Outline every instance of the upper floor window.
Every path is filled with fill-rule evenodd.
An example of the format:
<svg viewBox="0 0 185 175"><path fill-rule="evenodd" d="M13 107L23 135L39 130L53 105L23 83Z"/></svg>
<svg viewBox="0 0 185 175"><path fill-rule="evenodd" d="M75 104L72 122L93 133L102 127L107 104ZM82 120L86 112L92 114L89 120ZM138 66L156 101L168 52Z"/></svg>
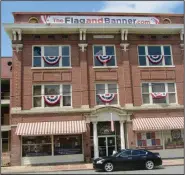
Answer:
<svg viewBox="0 0 185 175"><path fill-rule="evenodd" d="M141 66L172 66L173 64L172 54L171 47L166 45L161 46L155 45L150 45L148 46L138 46L139 64Z"/></svg>
<svg viewBox="0 0 185 175"><path fill-rule="evenodd" d="M95 45L93 48L93 52L94 66L98 67L107 66L116 66L116 62L115 47L110 45L104 46L99 45Z"/></svg>
<svg viewBox="0 0 185 175"><path fill-rule="evenodd" d="M33 67L70 67L71 64L70 59L70 47L68 46L34 46L33 49Z"/></svg>
<svg viewBox="0 0 185 175"><path fill-rule="evenodd" d="M72 106L71 97L71 85L65 84L61 85L34 85L33 88L33 107L54 107L58 106L59 107L68 106Z"/></svg>
<svg viewBox="0 0 185 175"><path fill-rule="evenodd" d="M143 104L170 104L177 103L176 96L176 88L174 83L142 83L142 94Z"/></svg>
<svg viewBox="0 0 185 175"><path fill-rule="evenodd" d="M118 93L117 84L113 84L109 83L110 84L96 84L96 104L99 105L111 104L115 105L113 104L118 104Z"/></svg>

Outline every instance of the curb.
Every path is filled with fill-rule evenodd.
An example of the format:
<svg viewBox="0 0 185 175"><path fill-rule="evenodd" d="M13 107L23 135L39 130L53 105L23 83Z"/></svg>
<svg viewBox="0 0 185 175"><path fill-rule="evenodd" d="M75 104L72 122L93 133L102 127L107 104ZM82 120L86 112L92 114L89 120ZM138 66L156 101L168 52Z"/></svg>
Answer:
<svg viewBox="0 0 185 175"><path fill-rule="evenodd" d="M37 172L39 171L35 172L37 171L25 172L4 172L6 173L0 172L3 174L17 174L32 173L39 173L52 172L67 171L81 171L85 170L83 171L88 170L95 170L93 168L91 169L74 169L70 170L68 169L64 170L64 169L61 170L59 169L51 171L41 171ZM163 167L172 166L182 166L185 164L174 164L170 165L162 165Z"/></svg>

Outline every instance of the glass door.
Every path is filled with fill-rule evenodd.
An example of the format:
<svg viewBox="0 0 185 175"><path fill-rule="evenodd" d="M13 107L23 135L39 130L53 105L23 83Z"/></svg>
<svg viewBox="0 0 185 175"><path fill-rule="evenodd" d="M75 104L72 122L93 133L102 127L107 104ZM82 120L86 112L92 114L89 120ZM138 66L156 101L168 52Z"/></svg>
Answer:
<svg viewBox="0 0 185 175"><path fill-rule="evenodd" d="M107 154L106 151L107 153L106 148L106 137L100 137L98 138L99 152L99 157L107 156Z"/></svg>
<svg viewBox="0 0 185 175"><path fill-rule="evenodd" d="M107 156L111 156L112 155L114 150L116 150L116 148L115 137L107 137Z"/></svg>

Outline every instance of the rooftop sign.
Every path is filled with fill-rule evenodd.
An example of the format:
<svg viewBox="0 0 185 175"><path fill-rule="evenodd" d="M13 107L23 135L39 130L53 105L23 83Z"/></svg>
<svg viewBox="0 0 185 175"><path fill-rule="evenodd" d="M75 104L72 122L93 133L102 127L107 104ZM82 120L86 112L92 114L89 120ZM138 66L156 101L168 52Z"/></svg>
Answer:
<svg viewBox="0 0 185 175"><path fill-rule="evenodd" d="M43 15L41 18L42 23L48 24L46 23L55 24L159 24L159 19L155 17L132 17L134 16L128 17L129 16L124 17L120 16L121 17L115 16L77 16L50 16Z"/></svg>

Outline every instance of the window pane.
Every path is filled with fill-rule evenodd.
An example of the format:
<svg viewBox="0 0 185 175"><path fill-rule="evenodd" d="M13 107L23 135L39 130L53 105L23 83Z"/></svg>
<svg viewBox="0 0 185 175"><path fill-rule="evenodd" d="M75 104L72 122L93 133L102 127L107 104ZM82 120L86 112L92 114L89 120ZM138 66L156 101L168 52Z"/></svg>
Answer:
<svg viewBox="0 0 185 175"><path fill-rule="evenodd" d="M143 99L143 104L149 104L150 103L149 94L144 94L142 95Z"/></svg>
<svg viewBox="0 0 185 175"><path fill-rule="evenodd" d="M59 62L53 65L54 64L49 64L45 62L44 63L44 67L59 67Z"/></svg>
<svg viewBox="0 0 185 175"><path fill-rule="evenodd" d="M105 64L108 66L115 66L116 65L115 60L115 56L113 56L110 61Z"/></svg>
<svg viewBox="0 0 185 175"><path fill-rule="evenodd" d="M133 156L139 156L140 155L140 151L138 150L133 150L132 153Z"/></svg>
<svg viewBox="0 0 185 175"><path fill-rule="evenodd" d="M51 143L51 136L27 136L29 137L23 136L22 139L22 143L25 144L34 144L47 143Z"/></svg>
<svg viewBox="0 0 185 175"><path fill-rule="evenodd" d="M129 151L122 151L120 156L124 157L125 156L130 156L131 154L131 150L127 150Z"/></svg>
<svg viewBox="0 0 185 175"><path fill-rule="evenodd" d="M65 96L66 95L70 96L71 94L71 85L63 85L63 95Z"/></svg>
<svg viewBox="0 0 185 175"><path fill-rule="evenodd" d="M62 97L63 99L63 106L71 106L71 96L64 96Z"/></svg>
<svg viewBox="0 0 185 175"><path fill-rule="evenodd" d="M156 84L152 83L152 92L165 92L165 84L163 83L154 83Z"/></svg>
<svg viewBox="0 0 185 175"><path fill-rule="evenodd" d="M145 50L145 46L138 46L138 51L139 55L146 55Z"/></svg>
<svg viewBox="0 0 185 175"><path fill-rule="evenodd" d="M117 85L115 84L108 84L108 93L117 93Z"/></svg>
<svg viewBox="0 0 185 175"><path fill-rule="evenodd" d="M171 55L171 53L170 46L163 46L164 50L164 55Z"/></svg>
<svg viewBox="0 0 185 175"><path fill-rule="evenodd" d="M94 46L94 55L103 55L103 47L101 46Z"/></svg>
<svg viewBox="0 0 185 175"><path fill-rule="evenodd" d="M164 56L165 61L165 65L172 65L172 63L171 56Z"/></svg>
<svg viewBox="0 0 185 175"><path fill-rule="evenodd" d="M2 132L2 138L8 138L8 131L4 131L6 132Z"/></svg>
<svg viewBox="0 0 185 175"><path fill-rule="evenodd" d="M44 49L44 56L59 56L59 47L58 46L54 47L56 46L51 47L53 46L45 46Z"/></svg>
<svg viewBox="0 0 185 175"><path fill-rule="evenodd" d="M114 48L114 46L107 46L105 47L106 53L106 55L115 55Z"/></svg>
<svg viewBox="0 0 185 175"><path fill-rule="evenodd" d="M8 148L8 139L2 139L2 152L8 152L9 151Z"/></svg>
<svg viewBox="0 0 185 175"><path fill-rule="evenodd" d="M116 95L112 101L109 103L113 105L115 104L118 104L118 96Z"/></svg>
<svg viewBox="0 0 185 175"><path fill-rule="evenodd" d="M68 57L64 57L63 55L62 60L62 65L63 67L67 67L70 66L70 58Z"/></svg>
<svg viewBox="0 0 185 175"><path fill-rule="evenodd" d="M142 93L149 93L149 84L147 83L142 83Z"/></svg>
<svg viewBox="0 0 185 175"><path fill-rule="evenodd" d="M39 84L38 86L34 86L33 89L33 95L36 96L37 95L41 95L41 86Z"/></svg>
<svg viewBox="0 0 185 175"><path fill-rule="evenodd" d="M95 66L103 66L104 64L99 61L96 57L95 55L94 57L94 62Z"/></svg>
<svg viewBox="0 0 185 175"><path fill-rule="evenodd" d="M36 67L41 67L41 57L34 57L33 60L33 66Z"/></svg>
<svg viewBox="0 0 185 175"><path fill-rule="evenodd" d="M59 91L60 93L59 89L60 91L60 86L58 85L45 85L45 95L59 95L60 94Z"/></svg>
<svg viewBox="0 0 185 175"><path fill-rule="evenodd" d="M139 65L142 66L146 66L146 56L139 56Z"/></svg>
<svg viewBox="0 0 185 175"><path fill-rule="evenodd" d="M41 107L41 98L43 97L33 97L33 106L36 107Z"/></svg>
<svg viewBox="0 0 185 175"><path fill-rule="evenodd" d="M41 56L41 47L34 47L34 56Z"/></svg>
<svg viewBox="0 0 185 175"><path fill-rule="evenodd" d="M104 105L105 103L106 102L102 102L102 101L98 95L96 95L96 104L99 105Z"/></svg>
<svg viewBox="0 0 185 175"><path fill-rule="evenodd" d="M151 133L146 133L146 139L151 139Z"/></svg>
<svg viewBox="0 0 185 175"><path fill-rule="evenodd" d="M166 97L159 99L153 99L153 103L155 104L162 103L166 103Z"/></svg>
<svg viewBox="0 0 185 175"><path fill-rule="evenodd" d="M176 97L175 93L170 93L168 94L169 98L169 103L176 103Z"/></svg>
<svg viewBox="0 0 185 175"><path fill-rule="evenodd" d="M151 55L161 55L161 47L159 46L148 46L148 54Z"/></svg>
<svg viewBox="0 0 185 175"><path fill-rule="evenodd" d="M96 94L105 94L105 84L96 84Z"/></svg>
<svg viewBox="0 0 185 175"><path fill-rule="evenodd" d="M168 83L168 92L175 92L175 88L174 83Z"/></svg>
<svg viewBox="0 0 185 175"><path fill-rule="evenodd" d="M155 63L151 63L149 60L149 65L152 66L162 66L162 60L161 62L156 64Z"/></svg>
<svg viewBox="0 0 185 175"><path fill-rule="evenodd" d="M62 49L62 56L65 55L65 56L69 56L69 46L63 46Z"/></svg>
<svg viewBox="0 0 185 175"><path fill-rule="evenodd" d="M72 136L54 136L54 155L63 155L78 154L82 154L82 136L80 135L76 135Z"/></svg>

